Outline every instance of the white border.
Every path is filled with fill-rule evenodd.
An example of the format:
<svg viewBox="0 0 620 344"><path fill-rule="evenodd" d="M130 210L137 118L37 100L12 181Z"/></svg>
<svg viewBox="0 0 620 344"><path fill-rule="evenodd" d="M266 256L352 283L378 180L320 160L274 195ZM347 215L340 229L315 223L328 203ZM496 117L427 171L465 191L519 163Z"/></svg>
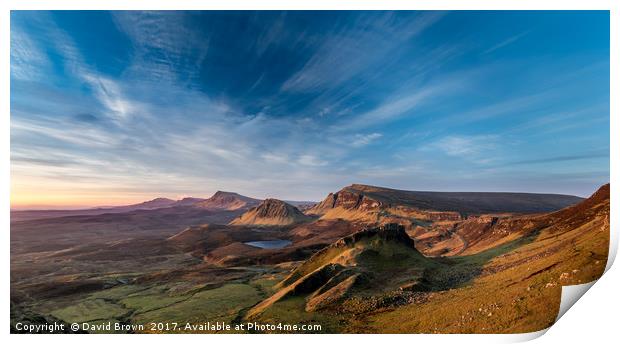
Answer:
<svg viewBox="0 0 620 344"><path fill-rule="evenodd" d="M10 108L9 99L9 75L10 19L9 10L62 9L212 9L259 9L263 10L288 9L300 10L309 9L409 9L430 10L435 9L470 10L477 9L496 10L531 9L542 10L553 9L574 10L581 9L611 10L611 50L610 54L611 88L611 136L611 189L612 199L618 199L618 163L620 140L615 134L618 130L618 74L617 62L620 58L618 50L618 17L619 1L603 0L580 1L576 0L504 0L500 1L482 0L429 0L425 1L369 0L287 0L264 0L260 1L242 0L231 0L224 2L214 2L183 0L168 1L162 0L134 0L82 1L60 0L51 1L37 0L6 0L0 2L1 45L3 53L0 57L3 88L0 97L3 111L0 128L1 180L0 217L2 225L2 246L4 253L3 276L10 276L10 242L9 238L10 176L9 162L10 146L9 121ZM441 343L453 343L457 341L465 343L513 342L533 339L546 332L550 333L540 338L539 342L553 342L606 341L616 336L617 318L620 302L617 293L620 277L617 266L610 268L617 251L619 215L617 203L612 202L611 225L612 244L606 273L576 305L574 311L569 312L547 331L521 335L388 335L391 340L417 340ZM111 340L133 342L142 340L168 344L172 339L187 342L223 341L281 342L287 344L291 341L313 343L319 340L335 341L352 340L366 342L385 340L386 336L374 335L358 335L353 338L340 335L305 336L301 335L281 335L273 336L251 335L222 335L214 336L194 335L148 335L131 335L127 336L89 335L88 340L94 343L107 343ZM34 343L41 340L68 343L84 341L83 336L53 336L14 335L4 339L8 342ZM9 279L5 278L1 288L4 297L0 298L0 304L4 312L4 336L8 336L9 322Z"/></svg>

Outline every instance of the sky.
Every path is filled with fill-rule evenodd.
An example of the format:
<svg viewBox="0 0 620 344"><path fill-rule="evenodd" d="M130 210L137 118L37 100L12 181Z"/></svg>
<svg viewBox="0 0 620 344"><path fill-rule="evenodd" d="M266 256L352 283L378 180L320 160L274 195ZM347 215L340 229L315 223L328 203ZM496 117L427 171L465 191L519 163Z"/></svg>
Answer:
<svg viewBox="0 0 620 344"><path fill-rule="evenodd" d="M133 11L11 11L11 207L16 208L64 208L135 203L156 197L208 197L218 189L260 198L272 197L291 200L319 200L349 184L360 183L410 190L543 192L587 196L609 180L609 13L600 11L483 11L445 12L325 11L261 12L245 11L151 12Z"/></svg>

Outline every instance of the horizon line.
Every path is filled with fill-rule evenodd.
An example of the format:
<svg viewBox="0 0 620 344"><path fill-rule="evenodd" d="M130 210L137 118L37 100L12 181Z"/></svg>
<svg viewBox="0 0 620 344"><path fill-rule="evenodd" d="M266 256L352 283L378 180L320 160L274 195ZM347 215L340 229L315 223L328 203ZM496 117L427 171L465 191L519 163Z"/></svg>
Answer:
<svg viewBox="0 0 620 344"><path fill-rule="evenodd" d="M158 199L168 199L174 201L179 201L186 198L192 198L209 199L214 196L217 192L221 192L234 193L246 197L254 198L261 201L270 198L275 198L287 202L313 202L318 203L325 199L315 200L285 199L271 196L263 197L248 196L241 192L217 190L207 197L195 196L185 196L178 198L173 198L162 196L152 198L148 198L134 203L122 203L114 204L103 201L100 203L90 205L82 204L63 204L59 205L49 204L29 204L14 206L11 202L9 211L62 211L91 210L111 208L126 206L130 206L148 202ZM426 190L418 190L402 189L359 183L352 183L339 189L339 191L349 186L358 185L376 187L386 189L405 191L422 192L453 193L498 193L531 194L537 194L558 195L579 197L583 199L587 198L594 193L601 187L611 182L604 183L587 195L577 195L566 193L540 192L504 191L448 191ZM325 197L333 192L329 191Z"/></svg>

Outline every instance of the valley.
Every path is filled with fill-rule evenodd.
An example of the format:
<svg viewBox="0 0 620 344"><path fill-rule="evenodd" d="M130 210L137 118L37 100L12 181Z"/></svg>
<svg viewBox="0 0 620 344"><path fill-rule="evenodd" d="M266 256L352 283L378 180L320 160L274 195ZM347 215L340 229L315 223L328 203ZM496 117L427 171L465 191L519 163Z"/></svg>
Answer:
<svg viewBox="0 0 620 344"><path fill-rule="evenodd" d="M11 322L39 323L48 321L102 323L114 321L129 325L168 322L199 324L209 321L235 324L251 321L262 323L320 324L324 333L513 333L535 331L552 325L559 307L561 286L591 282L603 274L609 247L609 183L586 199L562 195L503 193L451 193L407 191L355 184L329 194L322 202L289 202L273 199L258 200L230 192L218 192L208 199L170 200L112 209L108 212L63 211L61 216L49 216L49 212L13 212L11 231ZM163 332L186 332L162 328Z"/></svg>

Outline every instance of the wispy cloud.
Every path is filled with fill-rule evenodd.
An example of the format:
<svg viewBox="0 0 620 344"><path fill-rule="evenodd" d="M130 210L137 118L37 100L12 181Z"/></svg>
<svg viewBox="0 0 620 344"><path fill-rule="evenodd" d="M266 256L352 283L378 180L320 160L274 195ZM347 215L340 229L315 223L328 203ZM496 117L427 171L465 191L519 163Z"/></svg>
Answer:
<svg viewBox="0 0 620 344"><path fill-rule="evenodd" d="M359 115L349 122L346 128L357 128L369 126L379 122L385 122L406 114L415 108L420 105L420 103L427 99L438 90L436 88L424 88L426 89L416 90L409 94L398 99L388 100L376 108L368 112Z"/></svg>
<svg viewBox="0 0 620 344"><path fill-rule="evenodd" d="M89 73L85 73L80 76L91 85L96 97L106 109L106 114L117 121L123 121L133 114L135 115L139 113L140 109L140 105L135 101L130 100L125 96L121 86L112 80L98 75L93 75Z"/></svg>
<svg viewBox="0 0 620 344"><path fill-rule="evenodd" d="M49 58L47 56L33 41L28 34L18 28L12 28L11 33L10 55L11 77L24 80L36 80L42 77L46 68L49 68L50 64Z"/></svg>
<svg viewBox="0 0 620 344"><path fill-rule="evenodd" d="M302 165L307 166L311 166L315 167L320 166L325 166L329 163L328 162L323 160L316 156L307 154L303 154L305 155L301 155L298 159L298 162Z"/></svg>
<svg viewBox="0 0 620 344"><path fill-rule="evenodd" d="M68 75L72 76L90 86L94 95L104 108L103 113L111 119L117 121L125 120L130 115L137 112L139 106L135 101L131 101L124 95L127 93L118 82L104 76L86 63L84 57L77 44L71 36L57 25L50 16L40 13L36 18L39 23L46 28L47 39L50 39L56 51L60 56ZM15 42L20 48L16 51L22 51L24 44L28 45L27 51L40 51L36 44L28 38L22 37L16 37ZM39 55L38 60L43 59Z"/></svg>
<svg viewBox="0 0 620 344"><path fill-rule="evenodd" d="M534 109L538 105L551 101L557 94L552 91L544 91L540 92L504 98L492 103L486 103L471 109L459 112L455 112L442 117L436 120L436 124L468 124L508 115Z"/></svg>
<svg viewBox="0 0 620 344"><path fill-rule="evenodd" d="M573 109L542 114L533 119L526 120L521 124L508 129L504 133L515 133L536 130L537 135L544 135L570 128L582 125L593 120L609 120L609 109L608 104L598 104L579 109Z"/></svg>
<svg viewBox="0 0 620 344"><path fill-rule="evenodd" d="M468 158L476 158L480 156L494 156L494 154L489 154L491 150L495 149L497 145L497 141L498 137L495 135L477 135L473 136L446 136L436 141L425 147L425 149L437 149L445 154L455 157Z"/></svg>
<svg viewBox="0 0 620 344"><path fill-rule="evenodd" d="M560 162L569 162L576 161L589 160L594 159L609 158L609 151L597 150L598 151L583 152L585 153L567 155L551 156L540 158L522 160L512 161L501 165L503 166L525 165L548 164Z"/></svg>
<svg viewBox="0 0 620 344"><path fill-rule="evenodd" d="M380 139L383 135L379 133L372 133L368 134L358 134L354 135L351 145L355 147L362 147L372 143L372 142L377 140Z"/></svg>
<svg viewBox="0 0 620 344"><path fill-rule="evenodd" d="M12 182L22 190L51 197L74 190L101 197L192 194L199 197L223 188L259 197L273 196L288 199L321 199L325 193L354 182L409 188L481 187L491 180L497 188L506 180L516 181L519 176L509 174L518 167L538 169L541 183L562 161L585 161L596 172L607 170L603 158L586 160L588 153L608 144L608 98L608 63L598 68L582 68L609 58L597 50L580 56L556 52L552 60L545 57L495 60L500 54L489 54L517 41L525 47L532 40L513 34L512 23L492 38L475 25L464 27L458 37L450 34L460 15L485 19L484 13L402 12L332 12L328 13L272 12L130 12L97 12L99 30L77 33L72 20L81 13L20 12L12 23L11 56L11 114ZM87 39L109 37L113 33L119 40L93 48ZM498 36L507 38L485 50L468 42L493 42ZM571 166L571 174L586 173L586 166ZM527 155L545 146L545 155Z"/></svg>
<svg viewBox="0 0 620 344"><path fill-rule="evenodd" d="M440 80L434 83L421 85L414 83L407 82L405 86L379 104L375 107L367 111L360 113L353 113L349 116L341 118L333 129L339 131L357 130L391 122L402 118L416 115L415 110L423 106L427 106L441 98L448 98L465 84L465 80L458 77L452 79Z"/></svg>
<svg viewBox="0 0 620 344"><path fill-rule="evenodd" d="M439 12L423 13L412 19L398 20L392 12L385 12L380 17L374 16L360 15L350 29L345 28L336 34L328 36L326 40L308 60L303 67L282 85L282 90L303 92L315 90L322 87L331 87L336 86L351 78L375 64L384 64L392 52L402 44L419 34L439 20L444 14Z"/></svg>
<svg viewBox="0 0 620 344"><path fill-rule="evenodd" d="M207 55L209 48L209 38L202 35L188 26L189 21L186 12L172 11L159 12L151 11L119 11L111 13L118 28L130 38L133 44L134 52L134 58L127 72L154 81L180 82L187 84L195 81L200 67Z"/></svg>
<svg viewBox="0 0 620 344"><path fill-rule="evenodd" d="M482 54L488 54L502 48L507 46L517 41L523 37L530 33L529 29L528 31L522 32L513 36L509 37L493 46L482 52Z"/></svg>

